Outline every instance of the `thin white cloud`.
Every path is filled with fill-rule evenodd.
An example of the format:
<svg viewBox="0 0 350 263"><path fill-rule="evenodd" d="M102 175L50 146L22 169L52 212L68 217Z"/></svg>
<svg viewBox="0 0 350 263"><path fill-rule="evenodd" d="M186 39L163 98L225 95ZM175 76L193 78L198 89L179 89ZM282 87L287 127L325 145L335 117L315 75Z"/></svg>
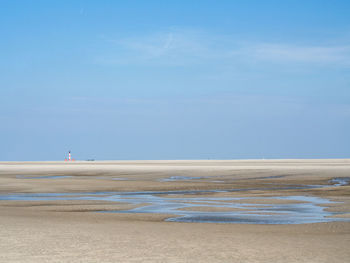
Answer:
<svg viewBox="0 0 350 263"><path fill-rule="evenodd" d="M335 63L345 65L350 65L350 46L296 46L292 45L282 44L272 43L274 44L259 44L251 46L246 48L246 53L250 53L255 59L259 59L263 60L283 62L291 62L314 63L322 63L326 64L330 63L333 64Z"/></svg>
<svg viewBox="0 0 350 263"><path fill-rule="evenodd" d="M159 65L186 65L196 63L201 63L205 60L210 59L215 59L223 55L224 49L219 49L214 46L220 42L218 42L205 34L204 34L193 31L182 31L177 30L173 31L157 33L135 37L121 38L123 39L106 40L109 42L114 44L112 54L98 56L97 61L104 64L136 64L151 63ZM230 54L225 54L226 56Z"/></svg>
<svg viewBox="0 0 350 263"><path fill-rule="evenodd" d="M199 56L199 55L214 50L208 50L208 39L204 39L203 37L198 34L194 32L178 31L171 31L173 32L158 33L145 36L137 38L131 38L120 40L116 42L123 46L125 48L134 51L139 52L145 55L149 58L164 56L180 55L185 56Z"/></svg>
<svg viewBox="0 0 350 263"><path fill-rule="evenodd" d="M112 41L118 51L113 54L99 56L98 61L105 64L132 64L153 63L161 65L189 65L195 63L205 63L220 62L226 64L234 64L256 62L301 63L323 65L333 65L345 67L350 66L350 45L345 45L341 44L332 46L322 45L295 45L287 43L283 43L243 42L240 38L239 42L235 36L227 36L211 35L203 32L174 30L173 31L157 33L136 37L125 38Z"/></svg>

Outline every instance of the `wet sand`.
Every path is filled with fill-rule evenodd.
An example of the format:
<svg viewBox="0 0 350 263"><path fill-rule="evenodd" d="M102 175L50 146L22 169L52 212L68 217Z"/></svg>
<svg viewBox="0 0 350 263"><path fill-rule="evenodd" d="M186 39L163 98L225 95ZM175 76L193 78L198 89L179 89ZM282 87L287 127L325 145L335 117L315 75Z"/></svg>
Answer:
<svg viewBox="0 0 350 263"><path fill-rule="evenodd" d="M91 200L14 201L3 199L0 203L0 262L347 262L350 257L350 222L334 222L290 225L237 224L168 222L164 220L174 215L151 213L100 213L95 211L123 211L137 207L133 204ZM272 160L250 161L166 161L88 162L0 162L0 195L20 193L70 193L166 191L184 191L173 196L181 198L197 196L204 197L246 197L253 198L250 202L265 204L271 197L286 196L306 196L319 197L338 202L324 205L326 211L343 212L338 218L348 218L350 211L350 185L335 186L340 180L331 181L335 178L348 178L350 174L350 160ZM238 189L241 191L201 192L215 190L231 190ZM199 191L194 194L189 194L185 191ZM275 201L277 203L289 203L289 201ZM208 211L214 211L218 208L207 208ZM309 185L321 187L308 188Z"/></svg>

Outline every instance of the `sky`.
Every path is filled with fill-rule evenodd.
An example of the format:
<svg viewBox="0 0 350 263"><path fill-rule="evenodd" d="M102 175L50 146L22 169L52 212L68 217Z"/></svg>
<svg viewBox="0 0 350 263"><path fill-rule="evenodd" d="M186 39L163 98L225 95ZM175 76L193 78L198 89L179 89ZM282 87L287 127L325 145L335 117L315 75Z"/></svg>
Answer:
<svg viewBox="0 0 350 263"><path fill-rule="evenodd" d="M283 1L223 0L131 1L35 0L0 0L0 161L64 160L69 149L76 160L211 159L350 158L350 2L334 0Z"/></svg>

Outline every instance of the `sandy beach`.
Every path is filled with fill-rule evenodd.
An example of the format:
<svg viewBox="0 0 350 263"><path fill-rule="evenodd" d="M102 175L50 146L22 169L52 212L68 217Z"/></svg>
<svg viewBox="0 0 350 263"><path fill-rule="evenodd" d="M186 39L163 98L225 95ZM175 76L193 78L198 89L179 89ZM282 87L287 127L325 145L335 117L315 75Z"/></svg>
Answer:
<svg viewBox="0 0 350 263"><path fill-rule="evenodd" d="M0 262L6 262L347 262L350 257L350 188L348 181L350 174L350 159L327 160L266 160L218 161L147 161L43 162L0 162ZM327 201L309 206L324 214L317 218L325 221L313 223L274 223L268 224L243 221L245 217L237 223L172 222L168 219L178 220L179 216L172 214L174 210L155 210L134 212L150 204L158 205L168 201L184 207L179 210L203 213L230 213L246 211L246 215L257 213L256 209L264 209L263 205L289 207L292 203L297 208L308 202L300 197ZM281 211L269 212L258 210L268 219ZM213 200L220 200L220 206L210 205ZM192 204L206 201L199 206L191 208ZM51 198L52 194L63 194L59 197Z"/></svg>

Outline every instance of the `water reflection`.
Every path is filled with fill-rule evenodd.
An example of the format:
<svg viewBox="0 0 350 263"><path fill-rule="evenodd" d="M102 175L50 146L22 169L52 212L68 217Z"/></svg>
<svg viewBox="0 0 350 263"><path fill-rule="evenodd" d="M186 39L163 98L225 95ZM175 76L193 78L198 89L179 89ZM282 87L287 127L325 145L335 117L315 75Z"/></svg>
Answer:
<svg viewBox="0 0 350 263"><path fill-rule="evenodd" d="M111 213L157 213L175 215L165 220L175 222L193 222L226 223L263 224L296 224L341 221L350 221L350 218L338 218L330 217L341 213L326 211L323 206L334 202L332 202L324 198L308 196L293 196L265 197L258 199L255 197L229 197L199 196L197 191L161 191L157 192L109 192L87 193L64 193L30 194L16 194L0 195L0 200L39 201L62 200L87 200L117 202L128 203L141 206L133 209L118 211L107 211ZM216 193L216 190L202 191L201 194ZM180 197L184 194L188 195L192 194L193 196Z"/></svg>

